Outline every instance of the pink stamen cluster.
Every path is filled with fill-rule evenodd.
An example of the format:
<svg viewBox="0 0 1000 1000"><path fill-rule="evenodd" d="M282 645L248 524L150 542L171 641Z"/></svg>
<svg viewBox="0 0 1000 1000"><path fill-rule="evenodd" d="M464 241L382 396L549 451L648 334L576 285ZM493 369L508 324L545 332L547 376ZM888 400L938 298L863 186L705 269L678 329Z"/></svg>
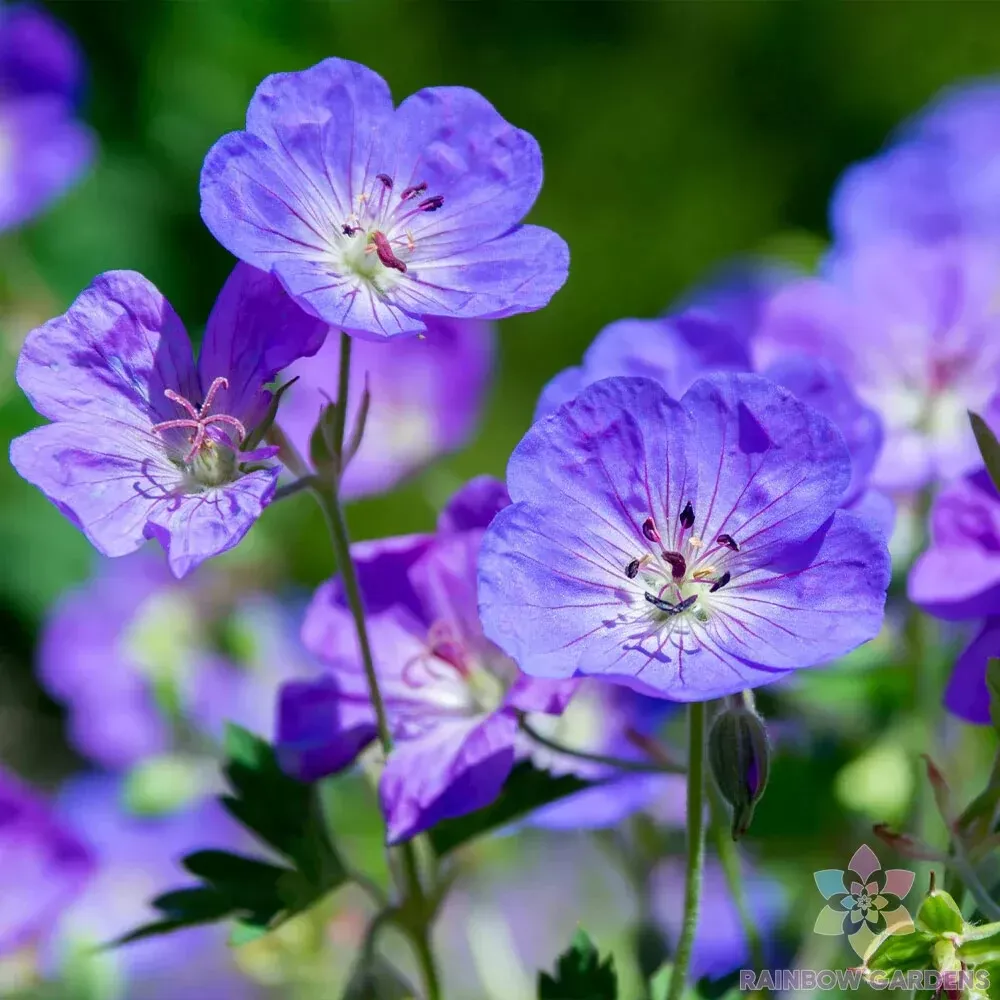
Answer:
<svg viewBox="0 0 1000 1000"><path fill-rule="evenodd" d="M154 424L151 429L155 432L161 433L170 429L185 428L195 431L189 439L191 447L184 459L186 463L191 461L209 438L207 429L212 424L223 424L234 428L239 436L238 445L246 438L246 428L240 420L228 414L215 414L207 415L219 390L229 388L229 381L224 377L217 377L211 384L202 405L196 408L191 402L171 389L164 389L164 395L173 402L180 406L188 413L189 417L174 419Z"/></svg>

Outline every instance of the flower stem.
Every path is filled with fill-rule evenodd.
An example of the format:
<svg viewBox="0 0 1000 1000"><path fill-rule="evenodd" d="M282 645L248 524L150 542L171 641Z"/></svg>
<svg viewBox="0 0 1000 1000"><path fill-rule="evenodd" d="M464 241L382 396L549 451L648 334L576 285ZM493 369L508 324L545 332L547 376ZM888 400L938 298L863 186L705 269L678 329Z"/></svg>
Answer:
<svg viewBox="0 0 1000 1000"><path fill-rule="evenodd" d="M357 574L350 552L350 543L345 518L335 489L317 483L313 490L325 515L334 550L337 566L340 572L348 604L354 621L362 662L375 715L379 740L384 754L388 755L393 745L384 703L376 675L370 643L367 632L364 607Z"/></svg>
<svg viewBox="0 0 1000 1000"><path fill-rule="evenodd" d="M717 793L710 791L713 836L717 853L721 864L730 894L736 907L741 925L749 947L752 965L755 971L762 971L765 960L761 935L747 904L746 894L744 888L739 854L732 838L726 809Z"/></svg>
<svg viewBox="0 0 1000 1000"><path fill-rule="evenodd" d="M385 705L379 685L366 624L365 610L356 568L351 556L348 529L339 498L339 473L335 481L328 483L314 479L310 484L325 515L349 607L354 621L362 662L375 715L379 740L383 753L387 756L393 746ZM427 1000L440 1000L439 978L429 940L426 899L420 877L414 845L408 841L398 847L403 869L403 892L420 918L418 926L411 926L409 930L426 989ZM346 415L351 353L350 336L341 332L339 385L334 414L334 443L338 456L342 454Z"/></svg>
<svg viewBox="0 0 1000 1000"><path fill-rule="evenodd" d="M689 739L687 799L687 856L683 920L666 1000L681 1000L687 983L698 917L705 855L704 774L706 705L702 702L692 702L688 708L688 723Z"/></svg>
<svg viewBox="0 0 1000 1000"><path fill-rule="evenodd" d="M536 730L523 714L520 718L520 727L533 741L551 750L577 759L608 766L625 771L639 773L685 773L685 767L665 762L646 762L593 753L572 748L546 736Z"/></svg>

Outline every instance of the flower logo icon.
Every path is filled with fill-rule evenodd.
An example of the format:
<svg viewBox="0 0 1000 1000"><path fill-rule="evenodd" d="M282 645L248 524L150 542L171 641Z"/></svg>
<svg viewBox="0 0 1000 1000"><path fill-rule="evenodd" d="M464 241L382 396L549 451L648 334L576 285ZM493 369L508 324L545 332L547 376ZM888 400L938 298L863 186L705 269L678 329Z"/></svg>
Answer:
<svg viewBox="0 0 1000 1000"><path fill-rule="evenodd" d="M901 902L913 887L914 872L900 869L883 870L875 853L866 845L862 845L852 857L847 870L828 869L813 873L816 883L827 904L819 913L813 932L828 936L845 935L854 951L863 958L875 939L885 933L908 933L914 929L912 918Z"/></svg>

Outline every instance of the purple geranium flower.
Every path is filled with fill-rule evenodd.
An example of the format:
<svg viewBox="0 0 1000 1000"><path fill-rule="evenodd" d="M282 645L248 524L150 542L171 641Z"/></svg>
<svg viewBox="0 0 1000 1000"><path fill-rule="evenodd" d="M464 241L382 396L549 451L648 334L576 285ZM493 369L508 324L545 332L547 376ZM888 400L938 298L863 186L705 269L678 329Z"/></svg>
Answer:
<svg viewBox="0 0 1000 1000"><path fill-rule="evenodd" d="M0 959L23 947L35 945L50 932L53 922L83 889L93 872L94 860L87 848L54 814L45 799L7 771L0 769Z"/></svg>
<svg viewBox="0 0 1000 1000"><path fill-rule="evenodd" d="M974 468L980 459L966 416L967 407L981 411L1000 383L1000 319L994 307L1000 284L1000 249L973 241L947 241L931 247L895 239L836 254L825 263L823 278L800 280L776 294L755 344L756 360L762 365L795 353L811 355L840 367L862 399L880 413L886 428L886 444L872 474L873 484L889 490L912 491L938 479L948 479Z"/></svg>
<svg viewBox="0 0 1000 1000"><path fill-rule="evenodd" d="M498 508L507 502L501 483L480 478L461 491L443 513L437 534L355 546L369 613L368 624L378 676L395 742L379 784L390 844L411 837L440 820L480 809L498 795L519 751L518 711L560 712L576 685L535 681L520 674L515 664L483 636L476 608L476 560L485 526ZM286 684L279 706L278 746L285 767L302 778L312 779L348 764L376 735L353 623L335 581L318 589L302 629L305 646L331 666L332 675L319 681Z"/></svg>
<svg viewBox="0 0 1000 1000"><path fill-rule="evenodd" d="M282 681L315 673L314 665L299 643L292 614L275 599L248 586L247 579L256 579L255 567L210 565L177 582L159 551L146 549L119 560L101 560L89 582L61 598L44 625L39 652L39 674L46 688L68 707L70 740L78 751L102 766L117 771L169 752L202 753L209 738L221 738L225 720L230 720L257 732L270 732L275 694Z"/></svg>
<svg viewBox="0 0 1000 1000"><path fill-rule="evenodd" d="M765 327L769 304L788 276L772 267L739 268L685 299L682 311L659 319L626 319L603 328L585 354L581 365L559 373L543 390L536 409L536 419L553 412L559 405L572 399L584 386L608 376L638 376L657 380L674 398L679 398L699 376L715 371L751 371L756 337ZM882 445L882 426L878 414L859 399L839 369L825 361L795 353L774 361L759 370L767 377L792 391L798 398L832 420L844 436L852 458L852 478L841 505L873 520L889 536L894 522L894 506L886 496L867 487Z"/></svg>
<svg viewBox="0 0 1000 1000"><path fill-rule="evenodd" d="M239 264L224 286L209 319L197 367L185 329L169 304L149 281L135 272L117 271L98 276L63 315L28 334L18 362L17 379L37 411L53 422L12 441L10 459L20 475L40 488L105 556L122 556L134 551L153 537L166 549L172 570L179 578L206 559L236 546L273 497L279 469L268 462L277 449L242 450L247 434L265 418L272 395L264 388L284 366L319 349L327 328L295 307L274 278Z"/></svg>
<svg viewBox="0 0 1000 1000"><path fill-rule="evenodd" d="M881 626L891 563L881 534L855 515L838 509L851 477L851 461L841 435L830 421L766 378L747 374L720 374L697 380L678 403L653 380L616 377L598 381L531 429L512 454L506 481L513 503L497 515L486 534L480 559L480 609L485 633L531 676L558 678L597 674L679 701L705 700L775 681L797 668L828 662L872 638Z"/></svg>
<svg viewBox="0 0 1000 1000"><path fill-rule="evenodd" d="M202 173L202 217L217 239L240 259L274 273L304 308L337 327L370 339L422 332L428 327L423 317L498 318L543 307L566 280L569 253L563 240L548 230L520 224L537 197L542 181L541 152L532 136L508 124L480 94L460 87L422 89L394 109L388 85L371 69L333 57L305 71L272 75L260 84L247 110L246 131L227 134L209 151Z"/></svg>
<svg viewBox="0 0 1000 1000"><path fill-rule="evenodd" d="M1000 496L986 472L982 469L944 488L934 501L930 519L931 542L927 551L921 555L910 572L908 587L910 599L929 613L949 621L984 621L979 632L958 660L945 697L945 705L955 714L974 723L989 724L989 701L986 684L986 668L989 657L1000 656Z"/></svg>
<svg viewBox="0 0 1000 1000"><path fill-rule="evenodd" d="M899 130L885 151L846 170L831 201L831 224L839 243L876 242L887 236L900 235L931 244L959 235L982 235L992 238L1000 234L1000 101L1000 82L994 79L949 88Z"/></svg>
<svg viewBox="0 0 1000 1000"><path fill-rule="evenodd" d="M348 401L348 426L352 425L364 387L368 385L371 400L360 448L351 461L341 483L341 495L348 499L383 492L439 455L463 447L477 425L492 370L495 337L492 324L479 321L428 318L426 335L394 342L356 341L353 348ZM284 382L296 375L299 379L282 399L281 427L301 456L309 455L309 440L322 408L338 394L339 346L331 336L315 358L296 362L281 375Z"/></svg>
<svg viewBox="0 0 1000 1000"><path fill-rule="evenodd" d="M241 976L226 942L227 932L223 925L177 931L110 951L92 951L162 916L149 905L153 898L190 880L180 865L181 857L210 845L238 851L251 847L247 834L211 799L169 816L142 817L129 814L123 807L124 793L120 782L101 775L85 775L71 780L61 791L57 803L60 816L81 833L98 863L95 877L55 925L53 939L45 957L47 966L54 971L71 956L103 968L104 976L119 980L123 995L151 1000L172 1000L180 996L204 995L229 1000L257 995L252 984Z"/></svg>
<svg viewBox="0 0 1000 1000"><path fill-rule="evenodd" d="M37 214L76 180L93 157L93 137L88 128L74 117L82 78L82 61L73 38L43 10L31 5L0 6L0 231L17 225Z"/></svg>

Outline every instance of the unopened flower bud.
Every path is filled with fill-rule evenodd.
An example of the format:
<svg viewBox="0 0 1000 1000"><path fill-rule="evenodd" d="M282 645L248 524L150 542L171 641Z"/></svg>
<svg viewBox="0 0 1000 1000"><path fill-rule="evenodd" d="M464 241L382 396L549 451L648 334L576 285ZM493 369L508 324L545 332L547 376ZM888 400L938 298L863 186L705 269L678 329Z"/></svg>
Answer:
<svg viewBox="0 0 1000 1000"><path fill-rule="evenodd" d="M732 836L736 841L745 834L751 823L755 807L763 795L768 780L770 763L770 746L764 722L746 698L729 699L714 721L709 734L708 756L711 770L721 795L732 808Z"/></svg>

